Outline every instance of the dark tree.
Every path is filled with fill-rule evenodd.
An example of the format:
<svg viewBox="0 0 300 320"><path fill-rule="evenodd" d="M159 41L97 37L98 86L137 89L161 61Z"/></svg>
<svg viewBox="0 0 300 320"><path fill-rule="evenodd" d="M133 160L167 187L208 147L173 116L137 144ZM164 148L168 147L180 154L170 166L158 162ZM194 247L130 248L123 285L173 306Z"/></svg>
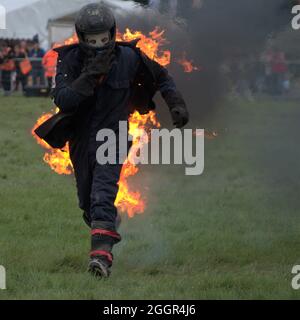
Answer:
<svg viewBox="0 0 300 320"><path fill-rule="evenodd" d="M149 0L133 0L133 1L138 3L142 5L149 5Z"/></svg>

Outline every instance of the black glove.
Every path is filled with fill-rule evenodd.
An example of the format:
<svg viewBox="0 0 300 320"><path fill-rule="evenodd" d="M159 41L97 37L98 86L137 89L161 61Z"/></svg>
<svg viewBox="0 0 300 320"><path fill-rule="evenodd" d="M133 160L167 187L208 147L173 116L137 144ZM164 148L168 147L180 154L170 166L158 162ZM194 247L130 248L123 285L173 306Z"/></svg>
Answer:
<svg viewBox="0 0 300 320"><path fill-rule="evenodd" d="M182 128L183 127L188 123L189 119L189 114L185 103L181 95L177 90L177 92L173 91L167 91L169 92L163 94L163 97L166 102L168 106L173 120L173 124L178 128Z"/></svg>
<svg viewBox="0 0 300 320"><path fill-rule="evenodd" d="M108 50L103 52L96 55L95 57L87 59L87 60L83 69L82 72L87 74L91 76L94 76L98 78L102 75L104 75L108 74L111 68L113 62L115 58L115 54Z"/></svg>
<svg viewBox="0 0 300 320"><path fill-rule="evenodd" d="M96 86L101 82L101 78L108 74L111 68L113 60L115 59L115 55L109 52L105 52L105 53L97 55L94 57L87 60L81 74L71 85L72 89L81 94L88 97L93 95Z"/></svg>

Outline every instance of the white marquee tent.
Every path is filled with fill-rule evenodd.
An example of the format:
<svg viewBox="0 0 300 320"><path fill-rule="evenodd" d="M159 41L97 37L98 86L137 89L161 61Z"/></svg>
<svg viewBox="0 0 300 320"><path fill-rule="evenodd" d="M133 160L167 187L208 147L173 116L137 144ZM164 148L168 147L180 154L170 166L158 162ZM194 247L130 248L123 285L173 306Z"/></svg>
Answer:
<svg viewBox="0 0 300 320"><path fill-rule="evenodd" d="M0 5L5 8L6 14L6 29L0 30L0 38L22 38L31 39L34 35L38 34L42 46L46 48L50 45L49 41L60 41L72 34L72 23L63 23L60 18L74 16L82 6L91 2L95 2L95 0L12 0L0 0ZM131 1L113 0L103 0L113 8L116 15L123 15L133 10L138 10L137 4ZM52 31L53 37L49 39L49 34L48 30L49 22L57 20L60 23L56 24L52 24L53 29Z"/></svg>

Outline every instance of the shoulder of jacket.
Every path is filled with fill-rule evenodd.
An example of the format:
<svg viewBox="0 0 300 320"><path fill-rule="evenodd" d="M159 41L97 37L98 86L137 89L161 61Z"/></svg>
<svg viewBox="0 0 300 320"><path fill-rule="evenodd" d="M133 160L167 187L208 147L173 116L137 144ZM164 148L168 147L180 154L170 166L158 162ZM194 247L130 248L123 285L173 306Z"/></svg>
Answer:
<svg viewBox="0 0 300 320"><path fill-rule="evenodd" d="M139 39L134 39L136 40L128 41L118 41L115 43L119 46L124 47L132 47L130 48L135 49L140 50L137 47L137 43L141 40Z"/></svg>
<svg viewBox="0 0 300 320"><path fill-rule="evenodd" d="M129 48L126 50L129 50L135 52L141 59L147 67L153 67L153 64L155 67L158 63L154 60L147 56L147 54L142 51L137 45L140 40L141 39L137 39L132 41L126 42L117 42L117 43L124 51L124 48Z"/></svg>
<svg viewBox="0 0 300 320"><path fill-rule="evenodd" d="M58 53L59 60L60 58L61 60L73 54L78 52L79 48L79 46L78 44L74 44L72 45L68 45L60 47L59 47L52 50Z"/></svg>
<svg viewBox="0 0 300 320"><path fill-rule="evenodd" d="M61 47L53 50L58 53L57 64L57 69L62 68L63 72L70 73L76 73L80 71L82 62L82 58L79 46L78 44L74 44L76 45L72 45Z"/></svg>

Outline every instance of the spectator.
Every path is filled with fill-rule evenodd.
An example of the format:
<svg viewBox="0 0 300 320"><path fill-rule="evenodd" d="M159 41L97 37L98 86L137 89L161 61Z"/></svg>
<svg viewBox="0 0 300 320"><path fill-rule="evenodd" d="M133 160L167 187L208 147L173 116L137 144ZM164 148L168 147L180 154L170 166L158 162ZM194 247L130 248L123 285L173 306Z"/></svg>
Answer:
<svg viewBox="0 0 300 320"><path fill-rule="evenodd" d="M44 56L42 62L45 72L45 77L47 78L48 90L50 92L52 87L53 77L55 76L56 72L57 53L53 50L49 50Z"/></svg>
<svg viewBox="0 0 300 320"><path fill-rule="evenodd" d="M272 93L276 95L280 95L283 94L284 90L284 82L286 75L288 71L288 68L284 52L277 50L273 52L273 55L271 60L272 80Z"/></svg>
<svg viewBox="0 0 300 320"><path fill-rule="evenodd" d="M25 88L27 80L27 76L22 73L21 71L20 64L22 60L23 59L27 58L27 53L24 47L21 49L20 45L15 45L14 49L14 53L16 72L16 82L15 91L18 91L20 82L21 84L23 93Z"/></svg>
<svg viewBox="0 0 300 320"><path fill-rule="evenodd" d="M43 67L41 63L42 62L38 60L32 61L32 65L33 69L32 70L33 84L38 86L44 83L44 76ZM34 40L33 48L29 53L29 57L32 58L43 58L45 54L44 50L41 48L40 47L37 37Z"/></svg>
<svg viewBox="0 0 300 320"><path fill-rule="evenodd" d="M34 42L33 47L30 52L29 55L29 57L34 58L43 58L44 54L45 56L45 51L41 48L40 47L39 42Z"/></svg>
<svg viewBox="0 0 300 320"><path fill-rule="evenodd" d="M20 41L20 51L22 52L27 56L29 56L28 44L25 40L21 40L23 41Z"/></svg>
<svg viewBox="0 0 300 320"><path fill-rule="evenodd" d="M2 72L1 75L2 86L3 86L5 96L9 96L11 93L11 79L12 73L15 68L14 60L13 59L13 52L11 48L12 47L6 46L2 51L0 54L0 68Z"/></svg>
<svg viewBox="0 0 300 320"><path fill-rule="evenodd" d="M287 72L284 76L283 85L283 92L284 94L288 94L290 90L290 78L288 73Z"/></svg>

